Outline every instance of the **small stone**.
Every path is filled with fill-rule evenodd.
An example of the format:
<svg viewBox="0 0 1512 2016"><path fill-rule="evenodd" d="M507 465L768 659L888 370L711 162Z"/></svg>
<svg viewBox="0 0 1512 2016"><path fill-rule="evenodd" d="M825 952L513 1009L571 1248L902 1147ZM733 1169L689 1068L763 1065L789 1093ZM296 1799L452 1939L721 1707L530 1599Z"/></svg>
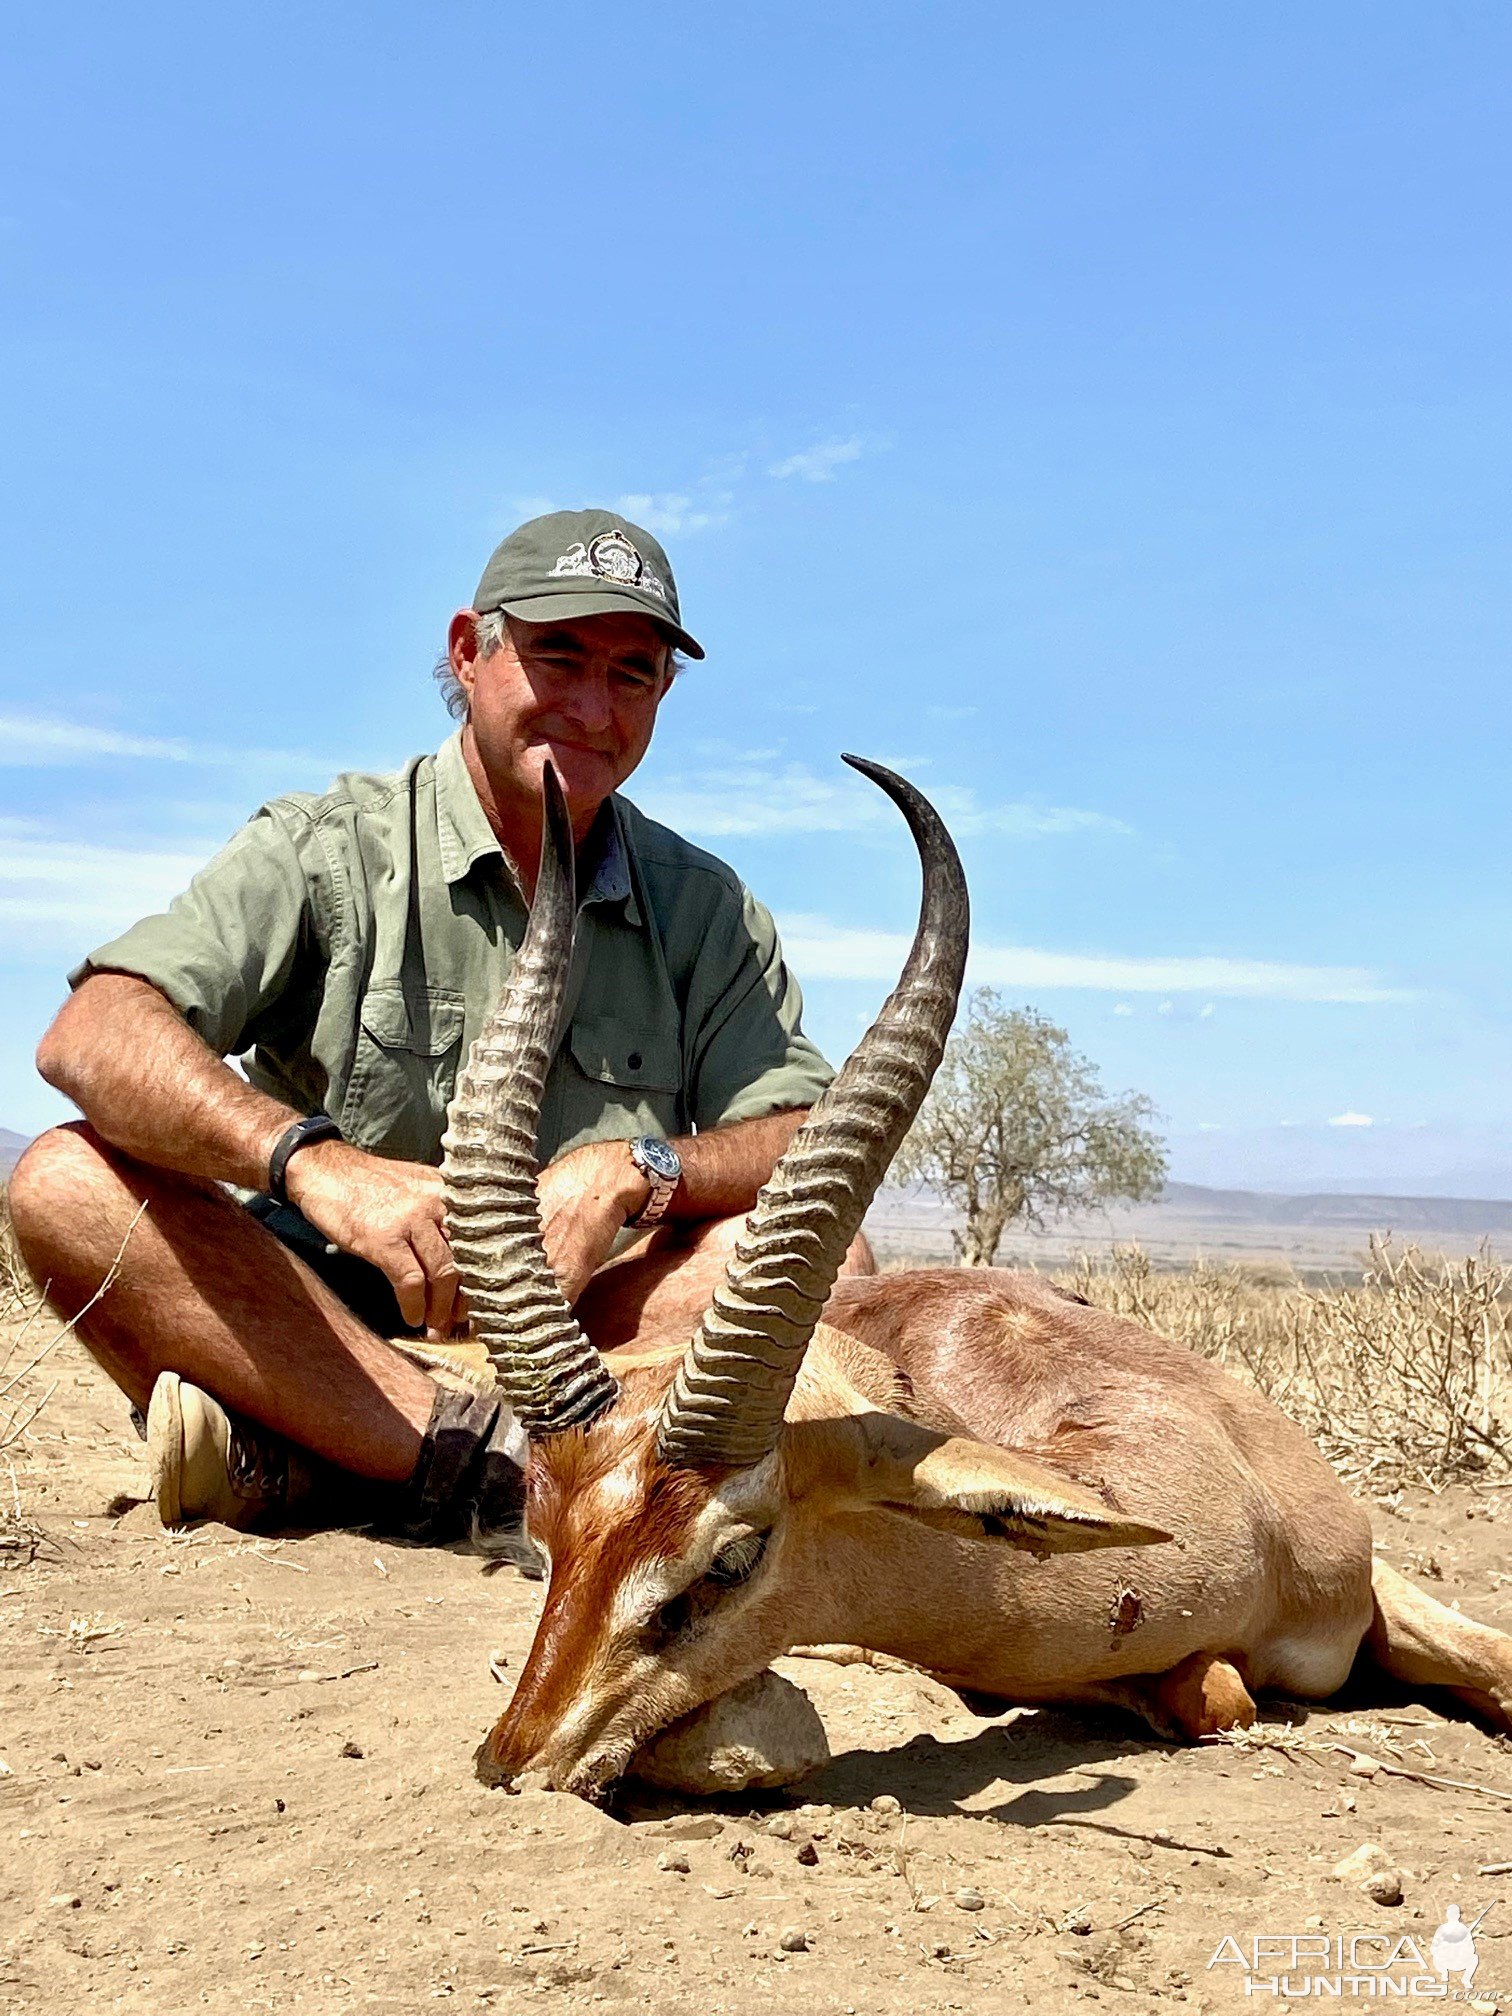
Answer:
<svg viewBox="0 0 1512 2016"><path fill-rule="evenodd" d="M664 1834L672 1839L694 1841L713 1839L723 1832L724 1822L713 1814L674 1817L666 1822L663 1829Z"/></svg>
<svg viewBox="0 0 1512 2016"><path fill-rule="evenodd" d="M1062 1922L1062 1929L1078 1936L1088 1936L1093 1928L1092 1919L1084 1909L1079 1908L1070 1912Z"/></svg>
<svg viewBox="0 0 1512 2016"><path fill-rule="evenodd" d="M803 1691L768 1669L661 1731L637 1753L630 1766L631 1774L646 1783L681 1792L722 1796L757 1789L775 1789L812 1774L830 1759L829 1748L820 1717Z"/></svg>
<svg viewBox="0 0 1512 2016"><path fill-rule="evenodd" d="M968 1912L981 1912L985 1907L986 1901L981 1892L973 1887L969 1886L956 1890L953 1900L958 1909Z"/></svg>
<svg viewBox="0 0 1512 2016"><path fill-rule="evenodd" d="M869 1809L874 1813L884 1815L897 1815L901 1813L901 1803L894 1795L882 1794L872 1799Z"/></svg>
<svg viewBox="0 0 1512 2016"><path fill-rule="evenodd" d="M745 1865L745 1872L748 1876L759 1879L770 1879L774 1873L772 1866L764 1861L754 1860Z"/></svg>
<svg viewBox="0 0 1512 2016"><path fill-rule="evenodd" d="M791 1816L785 1813L778 1813L768 1819L765 1826L765 1831L768 1836L783 1840L790 1839L794 1832L794 1822Z"/></svg>
<svg viewBox="0 0 1512 2016"><path fill-rule="evenodd" d="M1348 1768L1351 1774L1369 1778L1375 1777L1381 1770L1380 1761L1367 1753L1360 1752L1353 1757Z"/></svg>
<svg viewBox="0 0 1512 2016"><path fill-rule="evenodd" d="M349 1739L343 1744L339 1754L344 1758L353 1759L363 1759L365 1750L358 1743Z"/></svg>
<svg viewBox="0 0 1512 2016"><path fill-rule="evenodd" d="M819 1858L818 1850L812 1841L807 1841L797 1850L796 1859L801 1866L811 1867L817 1865Z"/></svg>
<svg viewBox="0 0 1512 2016"><path fill-rule="evenodd" d="M809 1950L809 1941L807 1933L801 1927L789 1927L782 1932L779 1939L779 1950L785 1953L801 1953Z"/></svg>
<svg viewBox="0 0 1512 2016"><path fill-rule="evenodd" d="M690 1870L690 1863L686 1852L681 1849L661 1852L656 1859L656 1866L664 1872L688 1874Z"/></svg>
<svg viewBox="0 0 1512 2016"><path fill-rule="evenodd" d="M1365 1893L1376 1903L1386 1906L1396 1906L1402 1904L1404 1897L1404 1887L1402 1873L1398 1870L1384 1870L1371 1875L1364 1884Z"/></svg>
<svg viewBox="0 0 1512 2016"><path fill-rule="evenodd" d="M1136 1984L1132 1978L1123 1974L1114 1974L1111 1978L1111 1985L1121 1991L1130 1992L1135 1990Z"/></svg>
<svg viewBox="0 0 1512 2016"><path fill-rule="evenodd" d="M82 1899L79 1895L70 1893L58 1893L49 1898L50 1907L64 1909L80 1909L82 1904Z"/></svg>
<svg viewBox="0 0 1512 2016"><path fill-rule="evenodd" d="M1361 1844L1335 1866L1332 1873L1336 1879L1346 1882L1362 1883L1370 1876L1392 1866L1390 1858L1381 1844L1367 1841Z"/></svg>

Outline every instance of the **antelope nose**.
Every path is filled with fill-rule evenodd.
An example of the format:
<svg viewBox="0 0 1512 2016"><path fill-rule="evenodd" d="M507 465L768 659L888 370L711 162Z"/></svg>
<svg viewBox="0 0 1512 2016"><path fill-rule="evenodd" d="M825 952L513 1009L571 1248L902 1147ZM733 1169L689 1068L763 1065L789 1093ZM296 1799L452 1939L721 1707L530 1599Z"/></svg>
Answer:
<svg viewBox="0 0 1512 2016"><path fill-rule="evenodd" d="M515 1793L519 1788L517 1775L506 1767L493 1752L491 1739L486 1739L473 1754L476 1776L486 1787Z"/></svg>
<svg viewBox="0 0 1512 2016"><path fill-rule="evenodd" d="M519 1771L509 1769L490 1754L489 1744L485 1742L474 1754L476 1775L484 1785L514 1795L531 1792L559 1790L548 1771L540 1768L531 1768Z"/></svg>

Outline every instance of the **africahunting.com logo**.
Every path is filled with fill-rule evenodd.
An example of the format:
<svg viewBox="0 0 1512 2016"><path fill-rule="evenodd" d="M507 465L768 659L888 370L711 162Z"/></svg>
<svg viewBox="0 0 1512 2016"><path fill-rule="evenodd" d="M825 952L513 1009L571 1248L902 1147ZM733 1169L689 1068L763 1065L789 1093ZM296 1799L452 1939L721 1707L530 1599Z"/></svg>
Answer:
<svg viewBox="0 0 1512 2016"><path fill-rule="evenodd" d="M1340 1933L1260 1934L1244 1939L1225 1933L1207 1963L1207 1971L1238 1970L1229 1977L1249 1995L1271 1996L1291 2002L1304 1999L1391 1998L1446 2000L1489 2010L1496 2005L1473 1998L1472 1989L1480 1965L1475 1934L1493 1906L1487 1905L1471 1923L1463 1922L1459 1905L1449 1904L1443 1920L1425 1947L1415 1935L1363 1930Z"/></svg>

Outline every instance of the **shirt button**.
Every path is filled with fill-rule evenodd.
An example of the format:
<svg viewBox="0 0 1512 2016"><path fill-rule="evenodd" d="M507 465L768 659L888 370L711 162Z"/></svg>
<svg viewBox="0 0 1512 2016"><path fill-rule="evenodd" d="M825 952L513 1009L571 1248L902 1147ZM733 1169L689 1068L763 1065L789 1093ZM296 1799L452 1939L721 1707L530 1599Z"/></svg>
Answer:
<svg viewBox="0 0 1512 2016"><path fill-rule="evenodd" d="M642 1055L638 1052L631 1052L628 1058L628 1066L632 1069L637 1069L641 1068L642 1062Z"/></svg>

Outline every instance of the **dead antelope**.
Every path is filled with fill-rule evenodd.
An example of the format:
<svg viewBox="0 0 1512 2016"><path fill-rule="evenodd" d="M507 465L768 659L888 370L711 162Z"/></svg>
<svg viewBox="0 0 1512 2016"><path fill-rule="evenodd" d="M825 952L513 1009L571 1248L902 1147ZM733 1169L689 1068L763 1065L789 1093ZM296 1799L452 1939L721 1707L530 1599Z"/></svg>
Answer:
<svg viewBox="0 0 1512 2016"><path fill-rule="evenodd" d="M1505 1728L1512 1713L1512 1640L1437 1605L1372 1558L1368 1522L1311 1443L1257 1392L1136 1324L1088 1310L1032 1276L935 1270L835 1285L836 1269L935 1071L958 998L968 934L965 882L948 833L916 790L876 765L857 763L904 811L924 866L921 921L898 988L775 1169L693 1342L642 1339L605 1359L590 1345L545 1263L534 1202L536 1118L570 954L574 900L570 834L549 772L547 840L529 932L508 987L464 1072L445 1146L451 1238L478 1336L529 1437L528 1530L549 1561L549 1589L531 1653L509 1707L478 1753L480 1775L499 1784L530 1770L556 1788L599 1797L653 1735L756 1675L792 1646L838 1640L902 1657L982 1703L1121 1703L1168 1733L1192 1736L1250 1720L1257 1688L1323 1699L1342 1683L1363 1643L1388 1672L1410 1682L1446 1684Z"/></svg>

